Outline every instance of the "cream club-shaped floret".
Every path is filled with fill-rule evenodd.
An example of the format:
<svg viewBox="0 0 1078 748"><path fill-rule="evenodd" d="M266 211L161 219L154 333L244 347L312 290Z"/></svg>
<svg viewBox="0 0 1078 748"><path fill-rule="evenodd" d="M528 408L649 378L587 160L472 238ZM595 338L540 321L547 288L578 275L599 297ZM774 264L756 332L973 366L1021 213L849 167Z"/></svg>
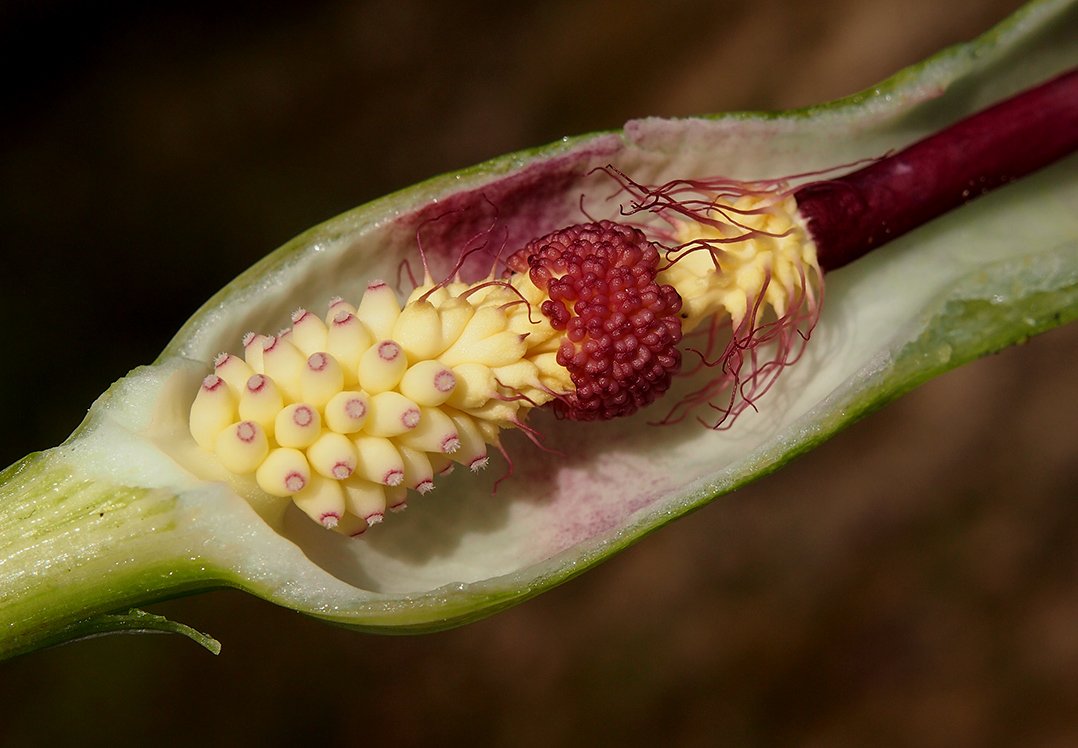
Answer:
<svg viewBox="0 0 1078 748"><path fill-rule="evenodd" d="M506 274L470 284L453 279L435 283L428 274L404 301L382 280L370 283L355 306L342 298L331 299L325 317L298 308L289 328L274 336L249 333L243 339L243 357L222 353L196 395L189 417L192 437L234 475L251 476L265 493L290 499L324 527L355 535L381 520L387 509L403 509L409 490L425 494L455 462L477 470L487 465L487 445L500 448L499 433L504 428L522 428L529 409L551 402L558 417L601 421L633 413L663 395L681 366L681 336L706 323L727 326L725 351L706 365L720 368L712 381L674 406L709 404L730 416L768 389L780 369L794 361L818 314L817 291L820 276L813 245L797 218L793 199L776 191L713 195L692 184L694 199L681 204L669 198L684 188L658 193L631 182L640 194L662 194L660 226L602 221L571 225L530 242L505 260ZM729 397L724 408L713 403L718 396Z"/></svg>
<svg viewBox="0 0 1078 748"><path fill-rule="evenodd" d="M497 446L500 429L521 424L525 410L548 401L571 386L566 370L555 362L558 337L544 317L532 310L542 294L523 277L513 286L494 280L474 285L425 283L414 290L403 305L395 291L382 281L370 283L356 307L339 297L331 300L325 318L300 308L292 316L292 327L274 336L249 333L243 338L243 357L222 352L214 362L214 372L204 379L190 410L190 432L199 446L214 453L225 469L239 476L252 475L259 488L272 496L289 497L316 522L344 533L357 534L381 520L387 509L403 509L409 488L423 494L433 489L436 475L448 472L455 462L477 471L487 465L487 445Z"/></svg>

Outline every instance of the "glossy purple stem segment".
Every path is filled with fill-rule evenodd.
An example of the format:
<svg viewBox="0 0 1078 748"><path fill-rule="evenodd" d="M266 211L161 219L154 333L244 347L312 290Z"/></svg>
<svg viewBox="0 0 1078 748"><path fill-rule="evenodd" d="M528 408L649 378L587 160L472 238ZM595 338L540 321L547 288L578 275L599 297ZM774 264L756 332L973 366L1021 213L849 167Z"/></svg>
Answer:
<svg viewBox="0 0 1078 748"><path fill-rule="evenodd" d="M1068 155L1078 148L1078 68L959 122L899 152L839 178L808 184L795 192L795 199L817 245L819 262L825 271L836 269L944 213Z"/></svg>

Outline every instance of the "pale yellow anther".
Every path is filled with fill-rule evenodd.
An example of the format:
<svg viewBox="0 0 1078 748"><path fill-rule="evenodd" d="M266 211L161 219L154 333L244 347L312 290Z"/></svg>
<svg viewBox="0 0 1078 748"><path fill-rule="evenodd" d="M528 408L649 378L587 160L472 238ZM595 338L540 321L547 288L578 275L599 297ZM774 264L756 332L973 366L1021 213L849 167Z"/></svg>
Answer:
<svg viewBox="0 0 1078 748"><path fill-rule="evenodd" d="M292 496L292 499L299 508L312 519L328 529L336 528L345 514L346 503L343 487L337 480L328 479L313 473L309 478L307 485L300 491Z"/></svg>
<svg viewBox="0 0 1078 748"><path fill-rule="evenodd" d="M494 398L490 399L478 408L471 408L466 411L467 415L471 416L477 424L489 423L498 424L512 423L516 418L521 401L514 399L508 398Z"/></svg>
<svg viewBox="0 0 1078 748"><path fill-rule="evenodd" d="M259 373L264 373L263 362L263 352L271 337L253 332L248 332L243 337L244 359L254 372Z"/></svg>
<svg viewBox="0 0 1078 748"><path fill-rule="evenodd" d="M519 335L528 335L528 348L534 348L551 339L556 337L560 343L562 332L553 329L543 316L534 309L529 319L528 307L522 302L518 302L515 306L506 310L508 323L507 331L513 332ZM539 323L534 323L530 320L539 318Z"/></svg>
<svg viewBox="0 0 1078 748"><path fill-rule="evenodd" d="M394 486L402 483L404 479L404 466L399 452L390 439L362 434L352 437L357 450L357 462L355 475L375 483Z"/></svg>
<svg viewBox="0 0 1078 748"><path fill-rule="evenodd" d="M231 425L222 431L216 439L214 451L224 467L232 473L243 475L254 472L267 456L269 451L269 444L265 431L254 421L242 421Z"/></svg>
<svg viewBox="0 0 1078 748"><path fill-rule="evenodd" d="M494 422L473 418L472 421L479 432L481 438L486 444L495 445L499 444L499 435L501 426Z"/></svg>
<svg viewBox="0 0 1078 748"><path fill-rule="evenodd" d="M506 296L507 292L503 284L493 282L493 276L489 276L473 285L461 282L455 282L448 285L447 290L452 294L466 299L477 309L487 306L498 306L509 300Z"/></svg>
<svg viewBox="0 0 1078 748"><path fill-rule="evenodd" d="M456 385L447 402L454 407L463 410L480 407L497 393L497 383L493 372L488 365L476 363L464 363L453 367Z"/></svg>
<svg viewBox="0 0 1078 748"><path fill-rule="evenodd" d="M325 322L328 328L332 323L335 318L343 312L355 315L357 307L339 296L334 296L329 300Z"/></svg>
<svg viewBox="0 0 1078 748"><path fill-rule="evenodd" d="M352 434L360 431L365 423L369 412L369 397L361 391L347 390L337 394L327 402L324 408L325 424L330 430L343 434Z"/></svg>
<svg viewBox="0 0 1078 748"><path fill-rule="evenodd" d="M684 252L657 276L658 282L674 286L682 298L682 330L687 333L717 315L728 315L733 327L737 328L755 310L756 318L749 321L754 325L761 324L765 317L780 318L787 313L791 302L805 297L812 301L819 274L815 246L796 217L797 204L793 197L755 196L747 195L732 202L739 212L740 227L719 227L686 220L679 223L675 229L678 242L692 248ZM720 240L745 233L746 228L756 231L742 241L708 245L709 241Z"/></svg>
<svg viewBox="0 0 1078 748"><path fill-rule="evenodd" d="M414 429L420 424L421 414L419 406L395 390L372 395L369 401L367 419L363 430L372 436L393 437L403 434Z"/></svg>
<svg viewBox="0 0 1078 748"><path fill-rule="evenodd" d="M463 363L482 363L490 367L500 367L520 360L527 351L526 337L511 331L504 331L477 341L467 341L463 338L444 352L441 358L446 364L455 367Z"/></svg>
<svg viewBox="0 0 1078 748"><path fill-rule="evenodd" d="M394 325L391 337L400 344L411 361L419 361L435 358L445 347L441 334L441 322L439 313L430 301L416 301L404 306Z"/></svg>
<svg viewBox="0 0 1078 748"><path fill-rule="evenodd" d="M422 451L434 453L454 453L460 448L460 441L456 426L450 417L440 408L433 408L421 407L418 427L399 435L394 439L398 444Z"/></svg>
<svg viewBox="0 0 1078 748"><path fill-rule="evenodd" d="M386 502L388 510L392 512L400 512L407 508L407 488L403 486L385 488Z"/></svg>
<svg viewBox="0 0 1078 748"><path fill-rule="evenodd" d="M542 385L539 379L538 367L529 359L523 359L491 370L498 384L512 391L520 393L540 389Z"/></svg>
<svg viewBox="0 0 1078 748"><path fill-rule="evenodd" d="M716 295L720 300L725 312L730 318L732 327L737 328L742 322L748 314L752 298L739 288Z"/></svg>
<svg viewBox="0 0 1078 748"><path fill-rule="evenodd" d="M310 481L311 474L310 467L303 453L296 449L282 447L271 450L256 472L256 482L263 491L272 495L282 497L291 496L303 490Z"/></svg>
<svg viewBox="0 0 1078 748"><path fill-rule="evenodd" d="M344 385L350 387L357 383L357 372L360 358L373 342L373 338L369 329L353 314L343 310L330 321L327 336L326 351L336 359L341 366L344 377Z"/></svg>
<svg viewBox="0 0 1078 748"><path fill-rule="evenodd" d="M372 332L377 339L386 339L391 338L394 325L401 311L400 304L395 292L385 282L378 280L369 284L358 306L356 314Z"/></svg>
<svg viewBox="0 0 1078 748"><path fill-rule="evenodd" d="M268 431L272 431L276 417L284 405L282 393L272 379L262 374L256 374L249 378L240 394L238 410L240 419L254 421Z"/></svg>
<svg viewBox="0 0 1078 748"><path fill-rule="evenodd" d="M399 383L407 368L408 362L404 352L400 345L392 340L381 340L365 351L359 360L358 373L360 387L372 395L394 389Z"/></svg>
<svg viewBox="0 0 1078 748"><path fill-rule="evenodd" d="M225 380L234 395L238 396L243 389L248 379L255 374L254 370L242 359L237 356L226 353L221 353L214 359L214 373Z"/></svg>
<svg viewBox="0 0 1078 748"><path fill-rule="evenodd" d="M480 307L476 312L455 341L441 354L440 359L448 365L453 367L468 362L483 363L489 366L495 366L507 363L506 355L512 360L519 359L527 348L522 343L518 334L507 331L508 322L504 313L496 307ZM512 347L512 352L502 351L497 346L506 342ZM486 360L491 354L498 359L498 363Z"/></svg>
<svg viewBox="0 0 1078 748"><path fill-rule="evenodd" d="M330 354L322 352L315 352L310 354L300 374L300 396L301 400L319 408L323 407L336 395L342 391L344 379L343 370L335 358Z"/></svg>
<svg viewBox="0 0 1078 748"><path fill-rule="evenodd" d="M189 416L189 428L197 444L207 450L212 450L217 436L235 420L237 410L235 398L224 379L217 375L211 374L204 378L193 403Z"/></svg>
<svg viewBox="0 0 1078 748"><path fill-rule="evenodd" d="M570 374L566 368L557 362L557 355L556 351L540 353L529 357L539 373L540 380L544 387L550 391L563 393L572 391L573 385Z"/></svg>
<svg viewBox="0 0 1078 748"><path fill-rule="evenodd" d="M399 450L403 462L404 470L404 481L403 486L415 490L421 494L425 494L434 488L434 472L430 460L424 451L401 446Z"/></svg>
<svg viewBox="0 0 1078 748"><path fill-rule="evenodd" d="M356 478L352 478L342 484L345 492L345 505L348 512L366 521L369 525L376 524L381 521L386 510L386 502L385 487L369 481Z"/></svg>
<svg viewBox="0 0 1078 748"><path fill-rule="evenodd" d="M355 444L345 435L334 432L323 432L313 444L308 448L306 453L309 462L314 471L327 478L338 480L343 480L348 478L355 472L357 456Z"/></svg>
<svg viewBox="0 0 1078 748"><path fill-rule="evenodd" d="M308 357L313 353L325 350L328 331L325 322L319 317L307 310L301 308L292 314L292 343Z"/></svg>
<svg viewBox="0 0 1078 748"><path fill-rule="evenodd" d="M354 538L360 536L367 530L368 526L366 521L346 511L342 518L339 521L336 527L332 528L334 532L345 536Z"/></svg>
<svg viewBox="0 0 1078 748"><path fill-rule="evenodd" d="M276 336L271 338L264 344L263 357L263 373L272 378L285 396L289 399L296 400L300 398L300 375L306 364L306 356L284 336Z"/></svg>
<svg viewBox="0 0 1078 748"><path fill-rule="evenodd" d="M456 387L456 378L453 371L437 360L428 359L411 366L405 373L399 384L399 391L404 395L418 404L425 406L437 406L447 401Z"/></svg>
<svg viewBox="0 0 1078 748"><path fill-rule="evenodd" d="M283 408L277 415L274 422L274 440L282 446L304 449L313 444L318 438L321 432L321 421L318 411L309 404L301 403L295 403Z"/></svg>
<svg viewBox="0 0 1078 748"><path fill-rule="evenodd" d="M456 340L454 344L477 342L504 331L508 328L508 320L504 312L496 307L479 307Z"/></svg>
<svg viewBox="0 0 1078 748"><path fill-rule="evenodd" d="M432 280L428 278L424 282L413 289L408 295L405 300L405 307L418 301L423 298L437 307L451 295L447 287L443 285L435 288Z"/></svg>
<svg viewBox="0 0 1078 748"><path fill-rule="evenodd" d="M460 441L460 448L452 454L452 459L474 471L486 467L488 456L485 442L476 421L467 415L456 411L451 411L447 413L455 427Z"/></svg>
<svg viewBox="0 0 1078 748"><path fill-rule="evenodd" d="M444 454L428 454L432 469L436 477L441 476L447 476L453 472L455 465L450 455Z"/></svg>
<svg viewBox="0 0 1078 748"><path fill-rule="evenodd" d="M441 340L447 343L457 340L473 317L476 310L467 300L452 295L436 305L438 310L441 323Z"/></svg>

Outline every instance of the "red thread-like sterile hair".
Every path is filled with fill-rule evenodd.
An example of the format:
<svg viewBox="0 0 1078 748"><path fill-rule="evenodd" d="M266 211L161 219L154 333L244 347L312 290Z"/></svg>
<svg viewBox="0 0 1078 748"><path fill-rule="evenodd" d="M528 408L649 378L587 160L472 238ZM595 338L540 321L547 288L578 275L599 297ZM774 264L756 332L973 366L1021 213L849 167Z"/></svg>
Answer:
<svg viewBox="0 0 1078 748"><path fill-rule="evenodd" d="M715 375L698 389L683 396L657 424L675 424L703 405L719 415L711 422L697 414L697 420L712 429L728 429L740 413L749 408L773 386L782 371L799 360L819 317L823 292L822 274L812 261L800 263L796 287L788 289L781 314L764 301L773 278L767 272L759 288L744 288L749 313L732 326L730 317L717 315L696 331L696 345L685 350L698 358L697 364L682 374L687 377L706 367L715 370ZM748 242L781 240L796 231L795 225L776 231L760 228L756 218L769 213L785 211L796 180L824 176L833 170L796 174L784 178L744 181L719 176L700 179L677 179L656 186L639 183L611 165L600 169L615 181L631 203L621 211L630 221L649 213L663 220L658 226L640 223L654 238L671 244L654 244L665 258L660 272L694 252L710 253L716 273L728 272L733 262L727 253ZM711 233L679 243L677 231L679 224L711 228ZM858 164L848 164L835 169L845 169Z"/></svg>
<svg viewBox="0 0 1078 748"><path fill-rule="evenodd" d="M681 298L673 287L655 282L662 249L636 228L606 220L569 226L533 240L506 260L510 270L528 274L532 282L549 295L539 308L553 327L566 333L557 355L557 362L569 371L575 390L554 401L553 406L558 417L585 421L610 419L632 413L654 401L669 388L673 374L680 368Z"/></svg>

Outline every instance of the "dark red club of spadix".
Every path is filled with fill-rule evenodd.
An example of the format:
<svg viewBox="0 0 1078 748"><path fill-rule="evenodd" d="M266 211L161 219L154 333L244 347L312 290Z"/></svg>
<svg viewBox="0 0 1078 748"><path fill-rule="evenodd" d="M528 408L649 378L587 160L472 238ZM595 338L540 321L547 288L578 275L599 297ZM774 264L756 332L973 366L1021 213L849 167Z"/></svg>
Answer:
<svg viewBox="0 0 1078 748"><path fill-rule="evenodd" d="M555 329L566 331L556 361L568 370L576 390L553 402L556 415L575 420L604 420L627 415L654 401L669 388L673 373L680 367L679 343L682 335L680 317L681 299L672 286L659 284L655 281L660 255L657 246L636 228L609 221L572 225L532 241L506 261L512 271L528 273L533 283L549 295L540 308Z"/></svg>
<svg viewBox="0 0 1078 748"><path fill-rule="evenodd" d="M887 242L963 204L1064 157L1078 149L1078 70L1074 70L963 120L899 152L845 176L806 185L795 192L795 199L816 243L820 265L826 271L841 267Z"/></svg>

